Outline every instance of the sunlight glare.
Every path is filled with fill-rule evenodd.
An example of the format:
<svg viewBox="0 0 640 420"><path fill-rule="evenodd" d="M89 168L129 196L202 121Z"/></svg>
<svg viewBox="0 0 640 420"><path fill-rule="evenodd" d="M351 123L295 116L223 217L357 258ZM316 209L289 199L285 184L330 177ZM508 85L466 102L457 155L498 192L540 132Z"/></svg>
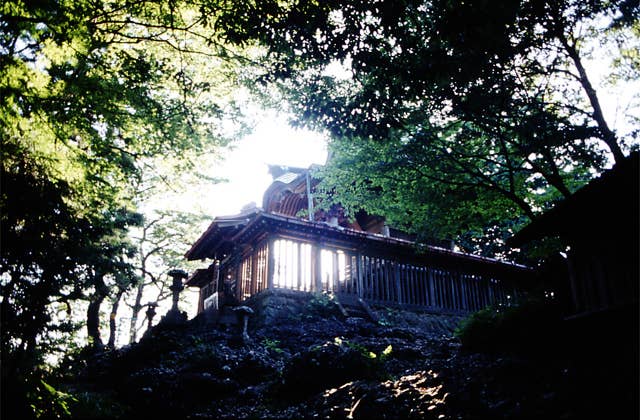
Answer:
<svg viewBox="0 0 640 420"><path fill-rule="evenodd" d="M240 140L233 149L225 153L225 160L210 169L210 176L223 177L230 181L227 183L212 185L207 195L204 210L213 216L236 214L246 205L252 202L261 207L263 193L272 182L272 178L268 171L268 164L307 168L313 164L325 164L327 153L325 138L321 134L307 130L291 128L284 116L271 113L271 118L260 121L253 133Z"/></svg>

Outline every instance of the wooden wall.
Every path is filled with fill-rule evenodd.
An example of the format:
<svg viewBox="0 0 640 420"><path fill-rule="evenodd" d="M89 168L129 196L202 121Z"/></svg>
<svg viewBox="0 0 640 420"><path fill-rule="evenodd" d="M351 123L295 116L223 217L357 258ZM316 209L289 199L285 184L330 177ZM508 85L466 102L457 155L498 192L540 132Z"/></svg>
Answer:
<svg viewBox="0 0 640 420"><path fill-rule="evenodd" d="M431 266L421 263L412 263L386 257L367 255L347 250L284 239L272 238L249 250L232 271L237 277L237 297L242 301L269 287L306 291L323 291L358 296L371 303L400 305L405 307L429 309L440 312L469 313L497 303L507 304L518 298L518 291L514 286L516 279L506 278L504 274L493 276L487 274L481 275L456 269ZM491 270L484 269L485 274Z"/></svg>
<svg viewBox="0 0 640 420"><path fill-rule="evenodd" d="M368 302L382 304L389 303L401 305L406 307L427 308L445 312L473 312L495 303L506 303L517 298L517 291L512 287L507 286L508 281L490 277L421 265L405 263L389 259L356 254L357 255L347 255L346 278L339 278L330 287L334 292L357 295Z"/></svg>

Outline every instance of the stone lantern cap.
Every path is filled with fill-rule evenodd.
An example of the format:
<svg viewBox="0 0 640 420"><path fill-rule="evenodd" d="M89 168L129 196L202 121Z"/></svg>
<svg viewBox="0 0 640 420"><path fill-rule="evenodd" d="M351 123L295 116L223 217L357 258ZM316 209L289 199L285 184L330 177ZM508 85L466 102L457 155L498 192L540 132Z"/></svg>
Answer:
<svg viewBox="0 0 640 420"><path fill-rule="evenodd" d="M168 288L172 291L176 292L174 291L181 292L184 288L182 281L182 279L189 277L186 271L179 269L171 269L167 274L173 278L173 284Z"/></svg>
<svg viewBox="0 0 640 420"><path fill-rule="evenodd" d="M250 315L254 313L254 310L251 308L247 306L239 306L233 309L233 311L237 313L238 315L247 314L245 315Z"/></svg>
<svg viewBox="0 0 640 420"><path fill-rule="evenodd" d="M174 278L180 278L180 279L189 277L188 276L188 273L185 271L181 269L173 269L168 272L168 275Z"/></svg>

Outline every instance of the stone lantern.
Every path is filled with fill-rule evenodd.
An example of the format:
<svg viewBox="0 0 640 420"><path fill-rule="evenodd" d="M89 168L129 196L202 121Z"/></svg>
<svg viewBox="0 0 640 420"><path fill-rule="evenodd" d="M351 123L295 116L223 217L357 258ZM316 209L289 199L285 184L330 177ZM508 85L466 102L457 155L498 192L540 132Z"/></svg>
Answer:
<svg viewBox="0 0 640 420"><path fill-rule="evenodd" d="M173 294L172 298L173 300L171 311L179 311L178 304L180 291L184 290L183 279L187 279L188 275L184 270L178 269L173 269L168 272L168 275L173 278L172 284L169 288Z"/></svg>
<svg viewBox="0 0 640 420"><path fill-rule="evenodd" d="M153 319L156 314L156 308L157 304L154 302L148 303L148 307L146 311L147 321L148 321L148 325L147 329L150 330L152 326Z"/></svg>
<svg viewBox="0 0 640 420"><path fill-rule="evenodd" d="M241 331L240 332L240 337L242 342L246 343L250 341L250 338L248 334L248 321L250 316L254 313L253 309L247 306L239 306L233 309L236 314Z"/></svg>
<svg viewBox="0 0 640 420"><path fill-rule="evenodd" d="M184 290L183 279L187 279L188 275L184 270L178 269L173 269L168 272L168 276L172 277L172 284L169 288L172 292L172 308L168 312L163 319L163 321L172 324L180 324L185 322L187 317L186 313L181 313L178 306L179 296L181 291Z"/></svg>

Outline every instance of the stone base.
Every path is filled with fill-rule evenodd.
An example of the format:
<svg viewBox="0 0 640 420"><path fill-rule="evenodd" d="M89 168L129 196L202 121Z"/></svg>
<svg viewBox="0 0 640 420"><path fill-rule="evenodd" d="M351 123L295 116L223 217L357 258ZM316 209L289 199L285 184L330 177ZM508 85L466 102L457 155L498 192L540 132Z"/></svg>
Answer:
<svg viewBox="0 0 640 420"><path fill-rule="evenodd" d="M186 312L181 311L171 309L173 310L168 311L166 315L161 318L159 324L172 325L182 325L187 323L188 317Z"/></svg>
<svg viewBox="0 0 640 420"><path fill-rule="evenodd" d="M251 326L271 325L275 323L290 320L304 313L306 307L314 296L311 292L298 291L286 289L267 289L257 294L246 300L243 304L252 308L255 312L250 319Z"/></svg>
<svg viewBox="0 0 640 420"><path fill-rule="evenodd" d="M249 306L256 312L251 316L249 321L251 328L288 322L305 315L310 307L313 299L318 297L316 293L282 289L267 289L255 295L243 302L243 305ZM409 327L427 331L432 331L450 335L458 325L467 315L431 311L427 309L403 308L399 305L389 305L370 304L371 308L376 315L379 325L392 325ZM368 323L373 322L364 313L361 318L348 317L346 322L363 322ZM335 315L326 315L342 317L338 310Z"/></svg>

